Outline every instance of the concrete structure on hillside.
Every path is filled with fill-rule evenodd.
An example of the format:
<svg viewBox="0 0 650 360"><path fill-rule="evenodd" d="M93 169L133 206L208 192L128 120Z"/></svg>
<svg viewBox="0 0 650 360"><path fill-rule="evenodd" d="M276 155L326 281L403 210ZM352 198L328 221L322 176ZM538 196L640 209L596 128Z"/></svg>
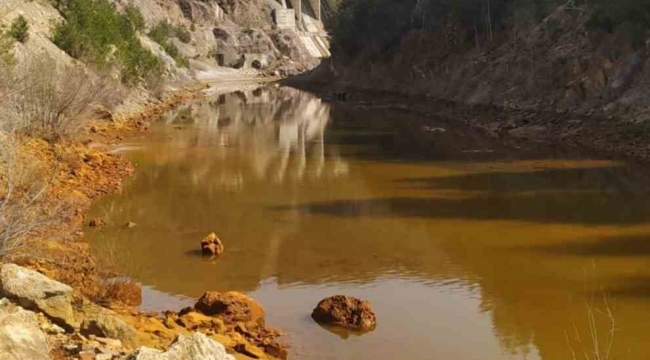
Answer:
<svg viewBox="0 0 650 360"><path fill-rule="evenodd" d="M299 33L301 40L312 56L320 58L325 58L330 56L328 37L323 25L322 20L323 15L321 2L324 1L328 4L333 0L308 0L274 0L281 5L276 8L274 18L278 28L293 30Z"/></svg>

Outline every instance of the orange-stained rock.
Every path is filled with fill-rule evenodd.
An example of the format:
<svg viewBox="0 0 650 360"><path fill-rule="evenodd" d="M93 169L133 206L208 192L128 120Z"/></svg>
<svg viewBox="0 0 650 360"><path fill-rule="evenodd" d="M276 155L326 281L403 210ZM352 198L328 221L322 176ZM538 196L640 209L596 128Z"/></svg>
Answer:
<svg viewBox="0 0 650 360"><path fill-rule="evenodd" d="M234 347L235 351L255 359L268 359L268 358L265 353L264 350L257 347L248 343L243 343L245 344L238 344Z"/></svg>
<svg viewBox="0 0 650 360"><path fill-rule="evenodd" d="M88 225L88 226L93 227L102 227L106 225L106 222L101 218L96 218L91 220L90 221Z"/></svg>
<svg viewBox="0 0 650 360"><path fill-rule="evenodd" d="M211 233L201 240L201 247L203 255L216 256L220 256L224 251L224 246L222 242L215 233Z"/></svg>
<svg viewBox="0 0 650 360"><path fill-rule="evenodd" d="M212 323L212 318L198 312L193 311L185 314L179 317L177 321L180 325L189 330L195 330L199 328L211 327Z"/></svg>
<svg viewBox="0 0 650 360"><path fill-rule="evenodd" d="M206 292L198 301L194 307L197 311L209 316L217 316L223 318L226 323L245 322L255 322L260 324L264 324L265 311L261 305L250 297L238 292L229 292L222 294L218 292Z"/></svg>
<svg viewBox="0 0 650 360"><path fill-rule="evenodd" d="M286 348L283 346L277 343L272 343L265 346L265 352L270 355L274 357L282 360L286 360L288 356L288 352Z"/></svg>
<svg viewBox="0 0 650 360"><path fill-rule="evenodd" d="M318 323L330 325L334 325L351 329L366 331L376 328L376 316L368 301L361 300L353 297L338 295L321 300L312 313L312 318Z"/></svg>

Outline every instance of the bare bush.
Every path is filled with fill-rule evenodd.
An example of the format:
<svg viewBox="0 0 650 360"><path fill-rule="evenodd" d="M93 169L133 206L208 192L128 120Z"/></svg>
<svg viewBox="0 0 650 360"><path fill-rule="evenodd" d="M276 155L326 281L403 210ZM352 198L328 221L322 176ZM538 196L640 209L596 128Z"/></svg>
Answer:
<svg viewBox="0 0 650 360"><path fill-rule="evenodd" d="M15 251L22 246L27 236L39 230L45 226L55 223L63 213L62 207L53 206L48 209L44 204L46 193L54 177L54 170L48 172L39 166L37 161L28 155L21 151L22 143L21 137L15 133L5 131L0 133L0 258Z"/></svg>
<svg viewBox="0 0 650 360"><path fill-rule="evenodd" d="M119 302L126 305L135 306L139 306L142 302L142 290L140 284L131 278L115 277L103 281L101 285L98 293L94 298L95 301L101 304L109 304Z"/></svg>
<svg viewBox="0 0 650 360"><path fill-rule="evenodd" d="M66 200L53 198L48 193L59 171L59 164L63 161L51 145L35 139L32 135L50 140L55 140L72 134L82 125L83 117L96 104L107 103L116 91L109 91L107 83L100 78L89 75L81 69L70 67L57 67L51 59L42 57L31 62L18 65L0 64L0 258L13 253L24 245L27 240L41 234L44 228L62 223L71 214Z"/></svg>
<svg viewBox="0 0 650 360"><path fill-rule="evenodd" d="M56 140L72 135L82 127L84 118L95 105L109 105L114 102L116 93L115 85L106 79L90 73L82 68L74 66L57 66L52 59L46 56L40 56L14 71L13 82L14 86L10 91L10 100L19 121L14 127L49 140Z"/></svg>

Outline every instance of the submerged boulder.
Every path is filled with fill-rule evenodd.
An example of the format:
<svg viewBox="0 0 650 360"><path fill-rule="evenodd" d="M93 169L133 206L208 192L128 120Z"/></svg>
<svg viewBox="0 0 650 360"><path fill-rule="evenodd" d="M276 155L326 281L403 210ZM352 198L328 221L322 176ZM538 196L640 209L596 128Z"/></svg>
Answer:
<svg viewBox="0 0 650 360"><path fill-rule="evenodd" d="M36 314L18 307L12 309L2 306L0 309L0 360L50 360L48 345L46 336L39 326Z"/></svg>
<svg viewBox="0 0 650 360"><path fill-rule="evenodd" d="M348 296L338 295L321 300L313 311L311 316L317 323L328 325L333 325L355 330L366 331L373 330L376 326L376 316L369 302Z"/></svg>
<svg viewBox="0 0 650 360"><path fill-rule="evenodd" d="M264 324L265 311L259 303L244 294L237 292L229 292L222 294L218 292L206 292L198 301L194 307L197 311L209 316L217 316L223 318L227 323L242 322L255 322L260 324Z"/></svg>
<svg viewBox="0 0 650 360"><path fill-rule="evenodd" d="M42 312L55 323L69 330L78 327L78 322L75 320L72 305L72 295L73 289L69 286L51 279L35 271L12 264L4 264L0 270L0 294L17 301L23 308Z"/></svg>
<svg viewBox="0 0 650 360"><path fill-rule="evenodd" d="M224 246L222 242L215 233L211 233L201 240L201 247L203 255L212 256L220 256L224 251Z"/></svg>
<svg viewBox="0 0 650 360"><path fill-rule="evenodd" d="M165 352L158 350L145 347L141 347L127 358L129 360L235 360L235 358L227 353L225 347L221 344L201 333L195 333L190 337L179 335Z"/></svg>

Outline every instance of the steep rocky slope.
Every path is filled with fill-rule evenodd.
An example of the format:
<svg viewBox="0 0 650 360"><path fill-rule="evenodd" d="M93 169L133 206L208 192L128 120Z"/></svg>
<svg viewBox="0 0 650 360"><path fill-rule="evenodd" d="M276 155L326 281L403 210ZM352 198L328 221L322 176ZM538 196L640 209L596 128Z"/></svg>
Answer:
<svg viewBox="0 0 650 360"><path fill-rule="evenodd" d="M143 46L159 58L165 69L165 75L169 82L190 80L196 78L204 80L216 80L287 75L313 68L319 62L307 50L295 31L278 29L273 20L273 12L280 4L273 0L254 0L235 2L225 0L213 1L187 0L109 0L116 12L123 13L127 7L132 6L139 10L145 21L145 28L137 32ZM54 24L65 20L56 8L57 2L50 0L23 1L19 0L7 0L0 3L0 23L6 27L18 16L23 15L30 26L29 39L25 44L17 42L14 48L15 59L20 63L43 53L47 54L60 64L68 65L78 63L55 45L52 41L52 31ZM188 66L179 65L162 46L149 36L152 29L161 23L166 23L187 33L187 38L180 39L172 34L169 41L176 46L181 57L188 60ZM219 54L223 59L218 62Z"/></svg>
<svg viewBox="0 0 650 360"><path fill-rule="evenodd" d="M451 26L436 33L413 31L403 36L398 47L388 53L367 50L352 58L336 53L333 62L319 70L321 79L333 76L339 85L397 91L409 94L418 94L470 104L485 104L521 108L622 117L629 120L638 121L650 118L650 104L647 90L650 85L650 73L646 70L648 44L634 49L623 32L608 34L590 30L586 25L589 17L586 11L563 5L539 23L520 30L515 36L510 32L498 34L492 42L482 44L477 48L474 43L461 41L462 36Z"/></svg>

